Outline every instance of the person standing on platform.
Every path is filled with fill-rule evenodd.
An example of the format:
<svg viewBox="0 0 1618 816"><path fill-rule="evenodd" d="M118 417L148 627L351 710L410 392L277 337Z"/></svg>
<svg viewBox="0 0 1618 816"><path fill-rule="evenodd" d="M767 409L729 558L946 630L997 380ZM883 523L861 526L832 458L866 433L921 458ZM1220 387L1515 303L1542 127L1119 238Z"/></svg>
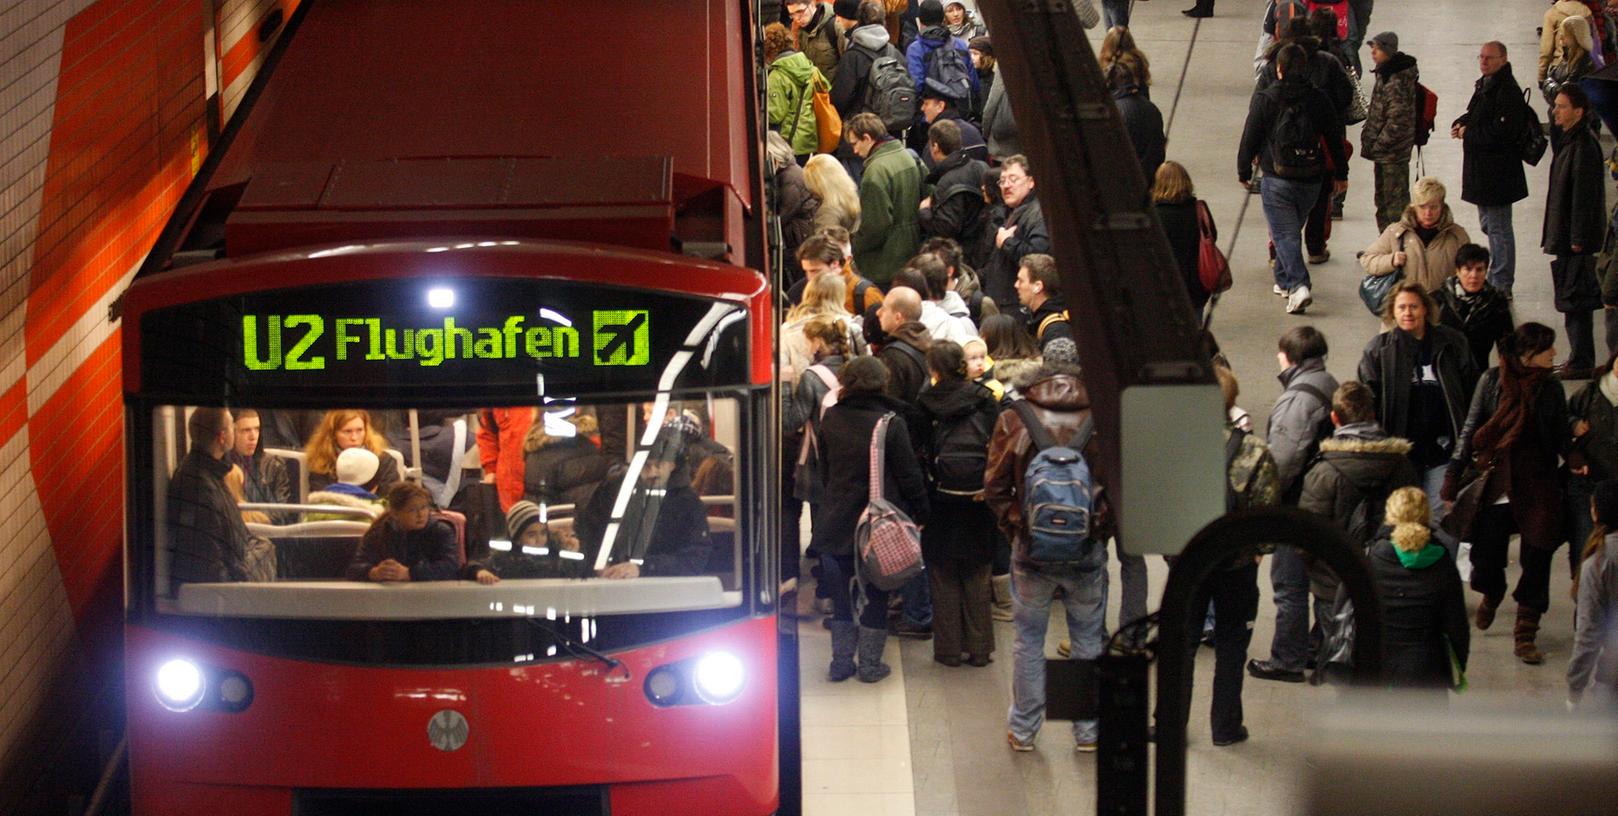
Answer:
<svg viewBox="0 0 1618 816"><path fill-rule="evenodd" d="M1394 32L1384 32L1371 39L1371 52L1376 79L1361 136L1361 156L1374 163L1376 220L1378 231L1384 230L1399 219L1410 202L1409 183L1409 163L1417 126L1416 97L1419 72L1416 59L1399 50L1399 38Z"/></svg>
<svg viewBox="0 0 1618 816"><path fill-rule="evenodd" d="M1601 147L1592 127L1588 97L1580 86L1570 84L1558 90L1552 112L1554 121L1563 136L1555 143L1555 155L1551 165L1542 241L1544 253L1555 256L1551 266L1557 312L1562 312L1572 354L1558 374L1564 379L1589 379L1595 366L1594 331L1594 312L1602 309L1600 287L1596 275L1596 258L1607 229L1605 187L1607 183Z"/></svg>
<svg viewBox="0 0 1618 816"><path fill-rule="evenodd" d="M1005 157L1000 166L999 187L1007 214L1003 223L993 235L994 249L986 265L982 268L981 281L984 292L998 304L1010 304L1016 302L1015 280L1024 256L1033 253L1049 253L1051 244L1042 210L1036 194L1035 177L1031 174L1027 159L1021 155Z"/></svg>
<svg viewBox="0 0 1618 816"><path fill-rule="evenodd" d="M919 206L922 198L923 168L898 140L889 135L881 119L873 114L864 113L856 116L845 125L845 139L855 153L864 160L864 171L859 184L861 223L852 236L855 264L859 273L880 286L887 286L895 274L915 253L920 243Z"/></svg>
<svg viewBox="0 0 1618 816"><path fill-rule="evenodd" d="M1488 239L1492 262L1488 281L1511 298L1515 279L1516 250L1512 218L1512 205L1528 196L1522 145L1525 133L1535 117L1513 75L1504 43L1490 42L1481 45L1478 58L1481 74L1465 113L1451 124L1451 137L1463 141L1462 200L1478 207L1480 227Z"/></svg>

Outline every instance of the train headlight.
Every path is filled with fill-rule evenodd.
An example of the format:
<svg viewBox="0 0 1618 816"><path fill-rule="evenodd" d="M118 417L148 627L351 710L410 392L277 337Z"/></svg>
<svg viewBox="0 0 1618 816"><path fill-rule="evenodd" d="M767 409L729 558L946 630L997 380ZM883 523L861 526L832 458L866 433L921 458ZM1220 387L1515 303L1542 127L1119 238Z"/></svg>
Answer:
<svg viewBox="0 0 1618 816"><path fill-rule="evenodd" d="M699 696L706 702L717 705L730 702L740 694L745 682L745 669L741 661L731 653L719 651L706 654L696 664L693 684Z"/></svg>
<svg viewBox="0 0 1618 816"><path fill-rule="evenodd" d="M154 679L154 692L160 703L170 711L183 712L193 709L202 701L205 691L204 674L198 665L189 660L176 658L168 661L160 666Z"/></svg>

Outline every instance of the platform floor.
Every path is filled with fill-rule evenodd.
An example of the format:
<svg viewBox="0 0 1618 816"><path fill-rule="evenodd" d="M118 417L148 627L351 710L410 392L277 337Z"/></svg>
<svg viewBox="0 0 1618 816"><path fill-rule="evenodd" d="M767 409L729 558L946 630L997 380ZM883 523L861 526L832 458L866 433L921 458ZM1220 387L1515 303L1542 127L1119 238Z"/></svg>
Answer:
<svg viewBox="0 0 1618 816"><path fill-rule="evenodd" d="M1051 723L1039 737L1035 753L1012 754L1004 742L1006 708L1010 699L1012 624L998 622L996 661L988 669L948 668L932 661L931 642L889 640L888 657L895 675L873 686L825 681L829 647L825 630L810 620L802 630L806 814L916 814L920 816L999 814L1081 814L1094 812L1095 759L1074 752L1066 723ZM1259 0L1218 0L1218 16L1196 25L1178 12L1192 0L1156 0L1136 3L1133 31L1152 63L1153 97L1167 118L1190 49L1189 69L1169 134L1168 157L1187 165L1201 197L1208 201L1226 246L1247 193L1236 182L1234 156L1252 85L1252 61L1264 3ZM1266 266L1265 227L1256 195L1250 200L1232 261L1237 284L1221 303L1213 326L1242 383L1241 403L1261 425L1278 393L1275 339L1292 324L1311 323L1326 334L1332 348L1328 367L1340 380L1353 378L1361 348L1379 329L1355 295L1360 273L1354 254L1375 239L1370 163L1354 158L1346 218L1334 223L1330 262L1313 268L1315 304L1304 318L1285 315ZM1418 58L1422 81L1439 95L1439 127L1424 155L1426 171L1448 185L1455 218L1482 244L1475 207L1459 202L1461 147L1447 136L1447 123L1464 110L1476 77L1477 45L1493 38L1507 43L1518 82L1532 82L1537 56L1536 27L1545 4L1528 0L1433 0L1399 3L1378 2L1369 30L1398 32L1403 50ZM1336 690L1248 679L1243 698L1252 739L1238 746L1214 749L1208 741L1207 706L1213 654L1205 648L1199 657L1189 743L1189 813L1296 814L1295 787L1310 715L1334 704ZM1511 656L1510 602L1491 631L1473 634L1469 699L1508 698L1533 706L1561 706L1572 621L1565 551L1559 557L1540 645L1549 657L1541 667L1524 666ZM1529 171L1530 197L1516 206L1518 320L1538 320L1562 332L1562 320L1552 307L1547 258L1538 249L1549 158ZM1250 656L1267 657L1274 616L1265 564L1260 570L1261 604ZM1167 572L1161 559L1149 558L1154 610ZM1050 627L1048 654L1053 655L1064 624L1058 614ZM1119 585L1114 565L1109 622L1116 624ZM1566 355L1566 338L1559 336L1559 358ZM1358 127L1350 135L1358 150Z"/></svg>

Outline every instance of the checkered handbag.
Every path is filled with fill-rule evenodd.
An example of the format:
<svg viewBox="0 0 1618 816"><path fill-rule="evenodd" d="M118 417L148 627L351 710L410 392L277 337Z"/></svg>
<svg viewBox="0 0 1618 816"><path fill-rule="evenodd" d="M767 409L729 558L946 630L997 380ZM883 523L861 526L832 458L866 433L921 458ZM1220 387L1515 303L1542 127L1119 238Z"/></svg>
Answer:
<svg viewBox="0 0 1618 816"><path fill-rule="evenodd" d="M870 452L870 482L869 503L859 519L855 533L855 544L861 578L879 589L889 591L897 589L924 570L919 527L897 506L882 497L884 481L884 452L887 430L894 414L890 412L880 419L873 431Z"/></svg>

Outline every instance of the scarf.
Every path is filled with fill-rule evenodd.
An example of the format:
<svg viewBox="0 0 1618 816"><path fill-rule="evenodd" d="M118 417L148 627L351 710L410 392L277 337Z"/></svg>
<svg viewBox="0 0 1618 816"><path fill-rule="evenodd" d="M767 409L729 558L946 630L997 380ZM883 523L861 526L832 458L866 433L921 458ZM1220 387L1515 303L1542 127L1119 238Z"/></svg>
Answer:
<svg viewBox="0 0 1618 816"><path fill-rule="evenodd" d="M1549 368L1526 368L1514 360L1506 357L1499 368L1501 395L1495 413L1473 436L1473 450L1481 467L1492 460L1493 456L1513 445L1528 424L1538 393L1552 372Z"/></svg>
<svg viewBox="0 0 1618 816"><path fill-rule="evenodd" d="M1608 372L1601 377L1598 384L1603 397L1613 406L1618 407L1618 370Z"/></svg>
<svg viewBox="0 0 1618 816"><path fill-rule="evenodd" d="M1468 292L1457 278L1452 276L1446 283L1450 291L1455 297L1459 305L1463 321L1469 318L1470 314L1482 303L1483 297L1488 290L1487 285L1475 293Z"/></svg>

